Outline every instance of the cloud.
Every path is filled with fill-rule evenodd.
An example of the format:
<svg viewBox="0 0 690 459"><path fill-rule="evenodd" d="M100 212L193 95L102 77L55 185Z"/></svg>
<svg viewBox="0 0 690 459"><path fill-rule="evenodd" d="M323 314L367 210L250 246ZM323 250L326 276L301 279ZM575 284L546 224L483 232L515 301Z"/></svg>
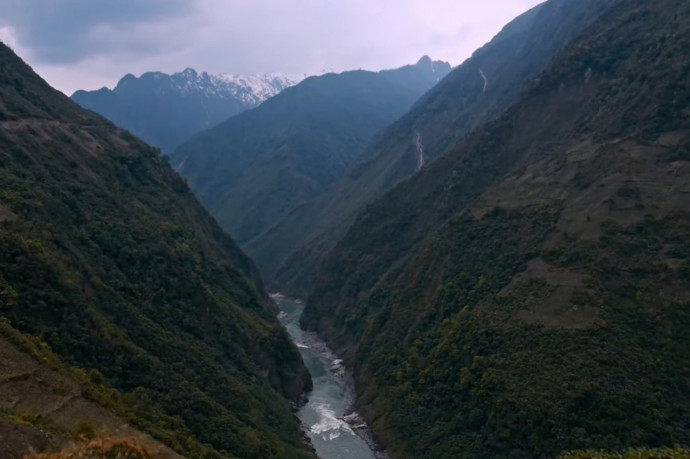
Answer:
<svg viewBox="0 0 690 459"><path fill-rule="evenodd" d="M124 74L157 70L170 73L188 67L210 72L253 73L280 72L313 74L325 70L372 69L391 68L414 62L424 54L458 64L499 31L504 24L541 0L484 0L480 2L465 2L454 0L73 0L1 0L0 5L0 40L12 39L24 58L53 85L64 91L111 86Z"/></svg>
<svg viewBox="0 0 690 459"><path fill-rule="evenodd" d="M18 41L16 37L16 33L13 27L7 26L0 26L0 40L7 45L14 49L18 46Z"/></svg>
<svg viewBox="0 0 690 459"><path fill-rule="evenodd" d="M165 44L157 40L156 36L145 33L147 26L164 24L172 19L181 17L193 11L193 2L182 0L3 0L0 4L0 27L11 27L15 34L15 38L24 47L29 48L34 59L43 64L54 64L58 65L76 62L101 53L134 53L144 54L163 50ZM132 46L135 39L139 46Z"/></svg>

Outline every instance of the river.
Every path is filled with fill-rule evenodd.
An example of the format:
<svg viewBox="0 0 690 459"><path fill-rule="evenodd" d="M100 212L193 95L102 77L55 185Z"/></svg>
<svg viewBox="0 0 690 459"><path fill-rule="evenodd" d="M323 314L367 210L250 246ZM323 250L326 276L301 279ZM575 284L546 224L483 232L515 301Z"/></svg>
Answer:
<svg viewBox="0 0 690 459"><path fill-rule="evenodd" d="M310 438L319 458L324 459L373 459L386 456L381 453L375 454L363 438L371 438L367 427L355 414L348 417L350 424L342 419L353 405L354 392L340 360L313 334L300 330L299 319L303 310L302 304L278 295L272 295L282 313L279 318L300 350L304 362L311 374L313 382L313 390L308 396L308 401L297 413L299 418L306 427ZM355 434L356 429L361 435Z"/></svg>

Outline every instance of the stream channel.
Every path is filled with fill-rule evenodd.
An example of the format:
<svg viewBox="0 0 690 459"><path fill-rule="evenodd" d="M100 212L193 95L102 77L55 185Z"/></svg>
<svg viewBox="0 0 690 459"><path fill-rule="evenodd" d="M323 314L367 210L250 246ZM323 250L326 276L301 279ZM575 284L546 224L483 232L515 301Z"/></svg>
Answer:
<svg viewBox="0 0 690 459"><path fill-rule="evenodd" d="M319 458L324 459L371 459L388 457L385 453L373 451L370 431L363 420L352 410L354 399L354 390L350 379L342 363L315 334L301 330L299 320L304 306L299 302L276 294L272 296L281 311L279 318L298 347L305 364L310 372L313 382L313 390L308 395L308 402L300 408L297 414L309 436Z"/></svg>

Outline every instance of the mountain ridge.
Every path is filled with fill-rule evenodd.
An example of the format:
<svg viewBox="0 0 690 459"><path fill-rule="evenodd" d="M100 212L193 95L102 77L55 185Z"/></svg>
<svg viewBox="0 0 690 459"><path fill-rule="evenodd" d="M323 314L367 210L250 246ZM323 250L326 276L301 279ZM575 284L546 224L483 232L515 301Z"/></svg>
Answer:
<svg viewBox="0 0 690 459"><path fill-rule="evenodd" d="M288 87L298 83L304 76L283 74L239 75L224 73L213 75L203 72L199 73L190 68L170 75L162 72L147 72L138 77L127 73L112 90L105 87L94 91L77 90L70 97L85 108L93 110L167 153L197 133L212 127L230 117L243 111L254 107Z"/></svg>

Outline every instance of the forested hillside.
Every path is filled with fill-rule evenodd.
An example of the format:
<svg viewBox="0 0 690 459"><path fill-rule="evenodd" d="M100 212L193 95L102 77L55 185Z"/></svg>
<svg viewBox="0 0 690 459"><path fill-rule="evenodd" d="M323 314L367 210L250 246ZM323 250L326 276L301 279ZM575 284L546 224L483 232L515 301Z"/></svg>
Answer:
<svg viewBox="0 0 690 459"><path fill-rule="evenodd" d="M5 45L0 44L0 315L6 320L3 335L14 336L14 329L37 337L28 344L44 343L68 365L80 367L76 374L87 375L96 389L83 393L92 400L110 406L131 423L189 457L312 457L289 406L311 383L298 351L276 319L274 306L268 301L253 262L228 238L158 151L79 106L47 85ZM37 355L47 366L49 351L40 345ZM30 376L11 380L20 387L35 380Z"/></svg>
<svg viewBox="0 0 690 459"><path fill-rule="evenodd" d="M690 367L690 153L690 4L680 0L623 0L583 31L528 87L525 93L502 115L474 131L434 163L363 210L345 236L331 252L307 304L302 324L324 337L355 368L360 407L385 445L398 457L553 457L570 450L621 450L690 444Z"/></svg>
<svg viewBox="0 0 690 459"><path fill-rule="evenodd" d="M406 114L389 126L367 146L359 159L333 188L322 197L292 213L246 247L260 263L264 275L271 288L302 296L308 294L316 272L326 254L345 233L360 209L401 181L410 177L439 157L477 126L499 115L512 104L530 81L585 27L618 0L551 0L521 15L506 26L498 35L423 96Z"/></svg>

